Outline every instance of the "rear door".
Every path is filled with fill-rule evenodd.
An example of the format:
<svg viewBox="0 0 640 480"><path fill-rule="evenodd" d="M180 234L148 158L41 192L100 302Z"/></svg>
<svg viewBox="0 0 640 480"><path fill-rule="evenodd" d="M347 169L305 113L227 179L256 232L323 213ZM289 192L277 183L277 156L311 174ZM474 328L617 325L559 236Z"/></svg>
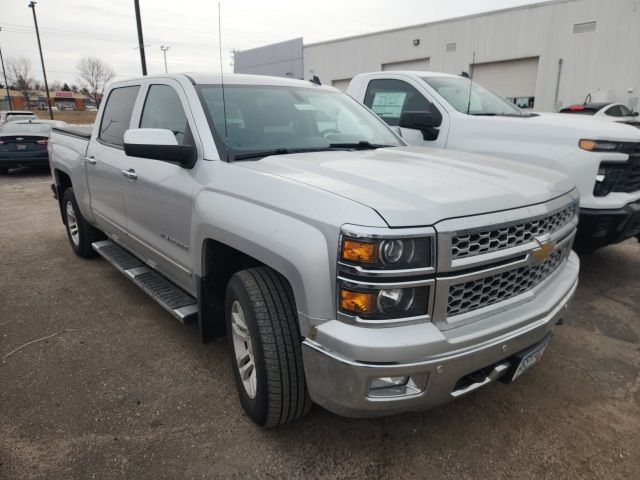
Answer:
<svg viewBox="0 0 640 480"><path fill-rule="evenodd" d="M90 194L92 211L98 225L103 231L116 239L126 243L127 229L127 217L124 192L125 180L123 172L127 167L127 160L123 147L124 132L130 128L132 114L141 85L131 85L116 88L111 90L107 99L96 137L89 144L85 160L86 164L87 178Z"/></svg>
<svg viewBox="0 0 640 480"><path fill-rule="evenodd" d="M193 292L195 287L190 254L191 209L192 195L195 184L194 175L198 165L193 169L187 169L175 164L162 161L136 157L126 157L126 168L133 171L136 177L125 180L124 186L127 211L129 240L133 249L150 265L164 274L186 290ZM168 79L164 79L150 84L143 93L144 102L134 128L155 128L172 130L178 143L196 145L199 152L198 157L202 157L200 143L194 136L194 124L183 89L178 82Z"/></svg>

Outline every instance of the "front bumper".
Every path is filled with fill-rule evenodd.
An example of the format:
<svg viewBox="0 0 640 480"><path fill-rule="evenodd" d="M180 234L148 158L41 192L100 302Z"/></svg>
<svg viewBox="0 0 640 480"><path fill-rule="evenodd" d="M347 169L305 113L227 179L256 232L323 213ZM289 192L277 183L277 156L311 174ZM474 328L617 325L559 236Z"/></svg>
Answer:
<svg viewBox="0 0 640 480"><path fill-rule="evenodd" d="M629 204L619 209L580 209L580 215L578 232L576 238L576 245L579 247L589 249L599 248L611 244L617 243L633 237L640 237L640 200Z"/></svg>
<svg viewBox="0 0 640 480"><path fill-rule="evenodd" d="M425 410L450 401L476 389L475 384L463 381L470 375L481 370L487 372L486 380L477 383L478 388L492 382L507 370L514 355L543 340L561 318L576 289L579 264L577 256L572 252L564 265L531 301L482 320L442 332L430 323L402 327L374 329L343 325L336 321L328 322L317 327L316 331L303 342L303 357L307 384L312 400L333 412L345 416L366 417ZM411 388L406 394L383 396L370 390L371 379L382 377L410 377ZM418 360L407 360L407 352Z"/></svg>

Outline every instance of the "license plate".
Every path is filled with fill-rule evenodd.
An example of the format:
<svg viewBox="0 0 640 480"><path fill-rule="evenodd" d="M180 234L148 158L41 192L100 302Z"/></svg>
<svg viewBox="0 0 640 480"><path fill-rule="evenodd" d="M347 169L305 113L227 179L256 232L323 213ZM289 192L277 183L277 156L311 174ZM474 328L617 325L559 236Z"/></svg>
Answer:
<svg viewBox="0 0 640 480"><path fill-rule="evenodd" d="M26 144L17 144L16 146L17 150L26 150Z"/></svg>
<svg viewBox="0 0 640 480"><path fill-rule="evenodd" d="M520 361L516 370L511 379L512 381L519 377L523 373L529 369L534 365L539 362L551 338L549 337L541 342L541 343L535 346L529 351L524 354Z"/></svg>

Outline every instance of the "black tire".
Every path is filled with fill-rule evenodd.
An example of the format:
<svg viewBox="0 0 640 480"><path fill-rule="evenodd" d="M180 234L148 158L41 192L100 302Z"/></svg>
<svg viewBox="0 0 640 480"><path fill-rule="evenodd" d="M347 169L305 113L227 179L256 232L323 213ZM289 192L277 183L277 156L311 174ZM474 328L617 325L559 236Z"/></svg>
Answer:
<svg viewBox="0 0 640 480"><path fill-rule="evenodd" d="M69 242L74 252L79 256L83 258L92 258L98 254L92 249L92 243L104 238L103 234L88 223L83 217L79 208L72 188L69 188L64 191L62 198L62 212ZM70 219L68 215L69 204L75 217L75 224L70 229ZM77 234L74 238L74 233Z"/></svg>
<svg viewBox="0 0 640 480"><path fill-rule="evenodd" d="M304 375L301 346L302 340L299 330L297 314L292 290L285 278L268 267L259 267L240 271L233 275L227 287L225 306L227 330L232 360L232 366L241 403L248 416L258 424L265 427L274 427L298 420L310 410L312 404L308 392ZM244 385L241 376L239 362L236 358L236 351L232 328L232 309L236 300L242 308L253 348L253 362L255 366L256 380L255 397L251 397Z"/></svg>

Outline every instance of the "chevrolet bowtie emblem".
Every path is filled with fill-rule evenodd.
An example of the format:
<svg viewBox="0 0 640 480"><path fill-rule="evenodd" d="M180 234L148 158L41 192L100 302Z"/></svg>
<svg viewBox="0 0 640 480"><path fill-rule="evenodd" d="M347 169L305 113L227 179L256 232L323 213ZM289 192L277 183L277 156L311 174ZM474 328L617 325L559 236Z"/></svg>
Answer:
<svg viewBox="0 0 640 480"><path fill-rule="evenodd" d="M550 255L554 249L555 245L549 241L545 243L540 243L540 247L532 252L533 258L538 261L541 262L547 259Z"/></svg>

